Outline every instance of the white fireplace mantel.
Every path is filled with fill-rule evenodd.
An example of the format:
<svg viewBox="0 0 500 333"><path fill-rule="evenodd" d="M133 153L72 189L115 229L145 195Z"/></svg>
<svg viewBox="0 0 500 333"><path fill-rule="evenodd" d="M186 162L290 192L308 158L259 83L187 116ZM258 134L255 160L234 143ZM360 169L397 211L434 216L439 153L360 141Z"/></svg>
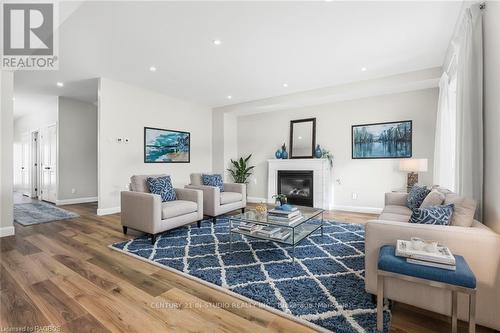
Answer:
<svg viewBox="0 0 500 333"><path fill-rule="evenodd" d="M269 203L273 203L274 199L271 197L277 193L277 183L278 177L277 175L279 170L312 171L313 171L313 197L314 207L330 210L333 206L333 184L331 175L332 169L327 159L270 159L268 162L268 190L267 199Z"/></svg>

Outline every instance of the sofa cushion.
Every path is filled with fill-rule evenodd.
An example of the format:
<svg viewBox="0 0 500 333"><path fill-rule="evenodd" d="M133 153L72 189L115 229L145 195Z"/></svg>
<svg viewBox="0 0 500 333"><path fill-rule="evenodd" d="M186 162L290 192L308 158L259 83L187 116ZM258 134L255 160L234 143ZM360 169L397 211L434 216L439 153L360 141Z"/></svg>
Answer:
<svg viewBox="0 0 500 333"><path fill-rule="evenodd" d="M193 185L203 185L202 180L202 174L200 173L194 173L190 175L190 184Z"/></svg>
<svg viewBox="0 0 500 333"><path fill-rule="evenodd" d="M162 219L166 219L191 213L197 211L198 207L196 203L191 201L181 200L176 200L172 201L162 202Z"/></svg>
<svg viewBox="0 0 500 333"><path fill-rule="evenodd" d="M378 220L388 221L403 222L409 222L410 215L405 215L390 213L385 213L383 212L378 218Z"/></svg>
<svg viewBox="0 0 500 333"><path fill-rule="evenodd" d="M406 216L409 218L411 216L412 212L409 208L405 206L395 205L389 205L385 206L382 213L388 213L402 215Z"/></svg>
<svg viewBox="0 0 500 333"><path fill-rule="evenodd" d="M149 188L146 181L148 177L158 178L159 177L168 176L165 174L161 174L157 175L133 175L130 179L131 183L130 184L130 190L133 191L137 192L150 193Z"/></svg>
<svg viewBox="0 0 500 333"><path fill-rule="evenodd" d="M426 186L422 186L414 185L411 189L408 195L407 202L407 207L411 209L419 208L422 203L427 195L429 194L430 190L428 190Z"/></svg>
<svg viewBox="0 0 500 333"><path fill-rule="evenodd" d="M426 208L428 207L442 205L445 199L445 194L441 192L436 189L433 189L425 198L420 206L420 208Z"/></svg>
<svg viewBox="0 0 500 333"><path fill-rule="evenodd" d="M444 204L454 204L454 210L451 221L451 225L456 226L469 227L472 225L476 209L476 202L473 200L459 195L455 193L450 193L446 195Z"/></svg>
<svg viewBox="0 0 500 333"><path fill-rule="evenodd" d="M233 192L222 192L220 195L220 201L221 205L227 204L230 203L242 201L242 195L241 193Z"/></svg>
<svg viewBox="0 0 500 333"><path fill-rule="evenodd" d="M450 204L446 205L433 206L425 208L418 208L414 209L409 222L412 223L424 224L443 225L450 225L451 217L453 213L454 205Z"/></svg>
<svg viewBox="0 0 500 333"><path fill-rule="evenodd" d="M171 182L170 176L164 176L155 178L153 177L148 177L146 180L149 190L151 193L160 195L163 202L176 200L176 194Z"/></svg>
<svg viewBox="0 0 500 333"><path fill-rule="evenodd" d="M203 185L217 187L220 189L220 193L224 191L224 185L222 175L218 174L208 175L210 174L204 174L203 173L202 178Z"/></svg>

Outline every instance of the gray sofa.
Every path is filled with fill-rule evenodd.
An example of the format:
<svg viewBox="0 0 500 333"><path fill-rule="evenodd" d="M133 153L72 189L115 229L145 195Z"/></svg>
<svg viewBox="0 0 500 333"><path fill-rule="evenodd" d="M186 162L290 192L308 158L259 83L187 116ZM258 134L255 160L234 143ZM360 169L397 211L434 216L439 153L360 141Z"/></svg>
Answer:
<svg viewBox="0 0 500 333"><path fill-rule="evenodd" d="M450 226L408 223L412 211L406 207L407 193L387 193L385 197L385 206L378 220L370 221L366 224L365 235L365 288L367 292L375 295L377 290L377 266L379 249L383 245L390 244L394 245L398 239L408 239L415 237L431 240L435 240L449 247L452 252L463 256L475 274L477 281L476 320L478 324L500 330L500 235L496 233L481 223L473 219L475 203L471 200L460 196L444 189L444 204L455 203L455 208ZM444 290L421 285L410 282L387 278L384 283L384 290L387 298L450 316L451 310L450 292ZM468 320L468 298L459 294L458 301L458 313L459 319Z"/></svg>
<svg viewBox="0 0 500 333"><path fill-rule="evenodd" d="M131 177L130 191L121 191L121 223L123 227L123 232L126 234L129 227L152 235L152 243L154 244L157 234L169 230L191 223L197 222L199 227L203 216L203 193L199 190L179 188L175 188L177 200L173 201L162 202L160 196L155 194L150 193L146 181L147 177L158 177L166 175L135 175Z"/></svg>
<svg viewBox="0 0 500 333"><path fill-rule="evenodd" d="M216 221L216 217L238 209L245 210L246 204L246 184L232 183L224 183L224 192L221 192L218 187L202 185L202 173L195 173L190 175L191 184L184 187L186 188L199 190L203 191L203 207L204 215L212 217L214 224Z"/></svg>

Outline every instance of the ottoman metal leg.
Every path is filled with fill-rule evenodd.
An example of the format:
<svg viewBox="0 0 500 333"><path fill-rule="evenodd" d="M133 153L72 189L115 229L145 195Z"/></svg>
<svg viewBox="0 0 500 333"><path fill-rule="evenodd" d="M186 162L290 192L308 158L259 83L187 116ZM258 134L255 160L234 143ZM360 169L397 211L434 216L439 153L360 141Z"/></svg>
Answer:
<svg viewBox="0 0 500 333"><path fill-rule="evenodd" d="M476 296L474 292L473 294L469 294L469 333L475 333L475 318Z"/></svg>
<svg viewBox="0 0 500 333"><path fill-rule="evenodd" d="M452 302L452 333L457 333L457 293L456 291L452 291L451 294Z"/></svg>
<svg viewBox="0 0 500 333"><path fill-rule="evenodd" d="M384 287L383 276L379 275L377 277L377 331L382 332L383 330L383 306L384 290L383 292Z"/></svg>

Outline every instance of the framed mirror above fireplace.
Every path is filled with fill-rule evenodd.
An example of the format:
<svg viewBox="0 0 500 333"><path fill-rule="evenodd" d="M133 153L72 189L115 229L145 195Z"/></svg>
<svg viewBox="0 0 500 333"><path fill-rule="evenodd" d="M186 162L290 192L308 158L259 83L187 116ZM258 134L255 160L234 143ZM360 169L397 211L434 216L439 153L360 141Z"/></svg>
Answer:
<svg viewBox="0 0 500 333"><path fill-rule="evenodd" d="M307 119L292 120L290 123L290 158L294 159L305 158L313 158L314 154L315 145L316 139L316 118L309 118Z"/></svg>

